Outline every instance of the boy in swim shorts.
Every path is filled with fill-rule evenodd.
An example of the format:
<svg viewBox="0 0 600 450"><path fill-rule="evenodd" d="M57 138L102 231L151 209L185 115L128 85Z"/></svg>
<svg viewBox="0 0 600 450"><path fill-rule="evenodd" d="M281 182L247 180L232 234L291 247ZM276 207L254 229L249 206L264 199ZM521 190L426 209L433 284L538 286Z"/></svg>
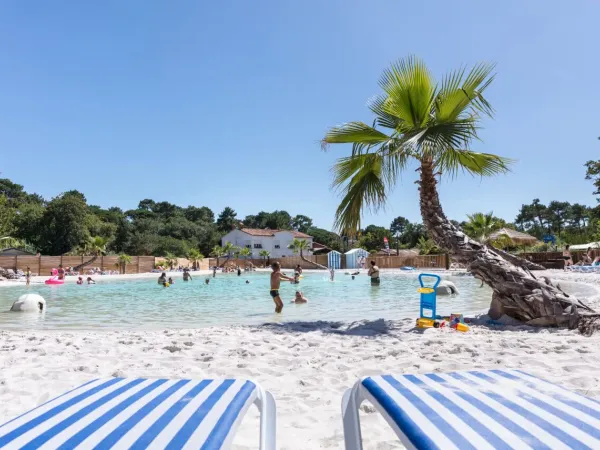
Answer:
<svg viewBox="0 0 600 450"><path fill-rule="evenodd" d="M271 266L273 271L271 275L270 282L270 294L274 301L276 306L275 312L280 314L283 308L283 303L280 297L279 291L280 285L281 280L293 281L293 279L281 273L281 268L279 262L274 262Z"/></svg>

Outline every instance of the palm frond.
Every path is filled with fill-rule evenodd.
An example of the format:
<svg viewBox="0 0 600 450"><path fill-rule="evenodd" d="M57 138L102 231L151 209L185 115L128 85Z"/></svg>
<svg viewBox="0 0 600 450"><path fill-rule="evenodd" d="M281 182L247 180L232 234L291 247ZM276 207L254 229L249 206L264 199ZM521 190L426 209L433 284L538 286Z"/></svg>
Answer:
<svg viewBox="0 0 600 450"><path fill-rule="evenodd" d="M422 59L412 56L395 62L389 69L383 71L379 84L388 96L383 103L383 110L389 115L397 118L405 124L405 128L421 128L428 121L436 90L433 78Z"/></svg>
<svg viewBox="0 0 600 450"><path fill-rule="evenodd" d="M385 104L387 97L381 95L377 95L368 100L367 105L372 112L377 116L375 119L375 124L385 128L396 129L400 127L403 120L391 114L386 111Z"/></svg>
<svg viewBox="0 0 600 450"><path fill-rule="evenodd" d="M388 140L389 136L362 122L350 122L338 127L334 127L329 130L323 140L324 142L329 144L334 143L353 143L364 145L375 144L384 142Z"/></svg>
<svg viewBox="0 0 600 450"><path fill-rule="evenodd" d="M483 93L493 80L495 76L491 74L495 66L494 64L486 63L480 63L473 67L469 73L465 76L465 69L461 68L448 74L443 81L435 102L435 113L436 121L441 123L455 120L465 114L477 113L481 112L489 116L493 116L493 109L484 97Z"/></svg>
<svg viewBox="0 0 600 450"><path fill-rule="evenodd" d="M339 186L345 182L343 198L336 212L334 227L341 231L353 233L360 228L360 221L363 210L366 208L376 211L386 202L386 179L384 172L386 166L385 157L377 153L369 153L358 157L342 158L334 167L334 185ZM353 158L357 161L348 161Z"/></svg>
<svg viewBox="0 0 600 450"><path fill-rule="evenodd" d="M443 173L453 177L457 175L459 171L467 172L473 175L482 176L492 176L510 171L510 165L514 162L511 158L506 158L491 154L474 152L469 150L460 150L448 148L439 154L436 163L436 168L442 171Z"/></svg>

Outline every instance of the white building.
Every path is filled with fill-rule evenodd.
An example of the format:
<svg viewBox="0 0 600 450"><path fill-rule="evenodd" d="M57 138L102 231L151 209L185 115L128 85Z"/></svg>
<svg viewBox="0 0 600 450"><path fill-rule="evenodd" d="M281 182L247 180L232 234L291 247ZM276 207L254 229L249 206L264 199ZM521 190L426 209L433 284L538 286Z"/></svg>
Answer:
<svg viewBox="0 0 600 450"><path fill-rule="evenodd" d="M312 236L299 232L291 230L282 230L260 229L242 228L233 230L221 238L222 246L229 242L241 248L245 247L251 250L253 258L260 258L259 252L263 250L270 252L270 257L277 258L295 256L292 250L288 248L294 239L299 239L308 241L308 248L312 249L313 245L313 240ZM308 250L305 254L310 255L313 250Z"/></svg>

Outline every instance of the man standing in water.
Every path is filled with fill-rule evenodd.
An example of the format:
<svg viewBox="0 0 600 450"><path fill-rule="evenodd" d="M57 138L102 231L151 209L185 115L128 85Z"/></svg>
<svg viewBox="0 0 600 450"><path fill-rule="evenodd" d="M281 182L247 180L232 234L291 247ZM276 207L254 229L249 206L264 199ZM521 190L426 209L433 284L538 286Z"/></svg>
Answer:
<svg viewBox="0 0 600 450"><path fill-rule="evenodd" d="M293 281L293 279L281 273L281 268L279 262L274 262L271 266L273 272L272 272L270 280L270 294L274 301L276 306L275 312L280 314L283 308L283 303L280 297L279 291L280 285L281 280Z"/></svg>
<svg viewBox="0 0 600 450"><path fill-rule="evenodd" d="M372 261L370 262L371 266L369 269L368 274L371 278L371 284L374 285L379 285L380 283L380 278L379 269L375 262L376 261Z"/></svg>

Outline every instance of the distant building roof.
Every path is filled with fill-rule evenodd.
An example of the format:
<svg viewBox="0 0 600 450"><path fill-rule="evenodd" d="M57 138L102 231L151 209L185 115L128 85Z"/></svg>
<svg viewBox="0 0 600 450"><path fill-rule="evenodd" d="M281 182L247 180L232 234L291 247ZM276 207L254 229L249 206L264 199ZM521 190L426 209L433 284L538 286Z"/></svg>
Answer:
<svg viewBox="0 0 600 450"><path fill-rule="evenodd" d="M34 254L21 249L10 247L12 248L6 248L2 250L0 250L0 256L33 256Z"/></svg>
<svg viewBox="0 0 600 450"><path fill-rule="evenodd" d="M361 248L354 248L344 253L347 254L352 254L358 252L364 252L368 253L369 252Z"/></svg>
<svg viewBox="0 0 600 450"><path fill-rule="evenodd" d="M299 238L309 238L313 237L304 233L292 230L267 229L245 228L241 228L241 231L247 234L254 236L262 236L267 237L274 236L275 233L282 232L290 232L294 237Z"/></svg>
<svg viewBox="0 0 600 450"><path fill-rule="evenodd" d="M318 242L313 242L312 247L313 253L327 253L331 251L333 250L323 244L317 243Z"/></svg>

